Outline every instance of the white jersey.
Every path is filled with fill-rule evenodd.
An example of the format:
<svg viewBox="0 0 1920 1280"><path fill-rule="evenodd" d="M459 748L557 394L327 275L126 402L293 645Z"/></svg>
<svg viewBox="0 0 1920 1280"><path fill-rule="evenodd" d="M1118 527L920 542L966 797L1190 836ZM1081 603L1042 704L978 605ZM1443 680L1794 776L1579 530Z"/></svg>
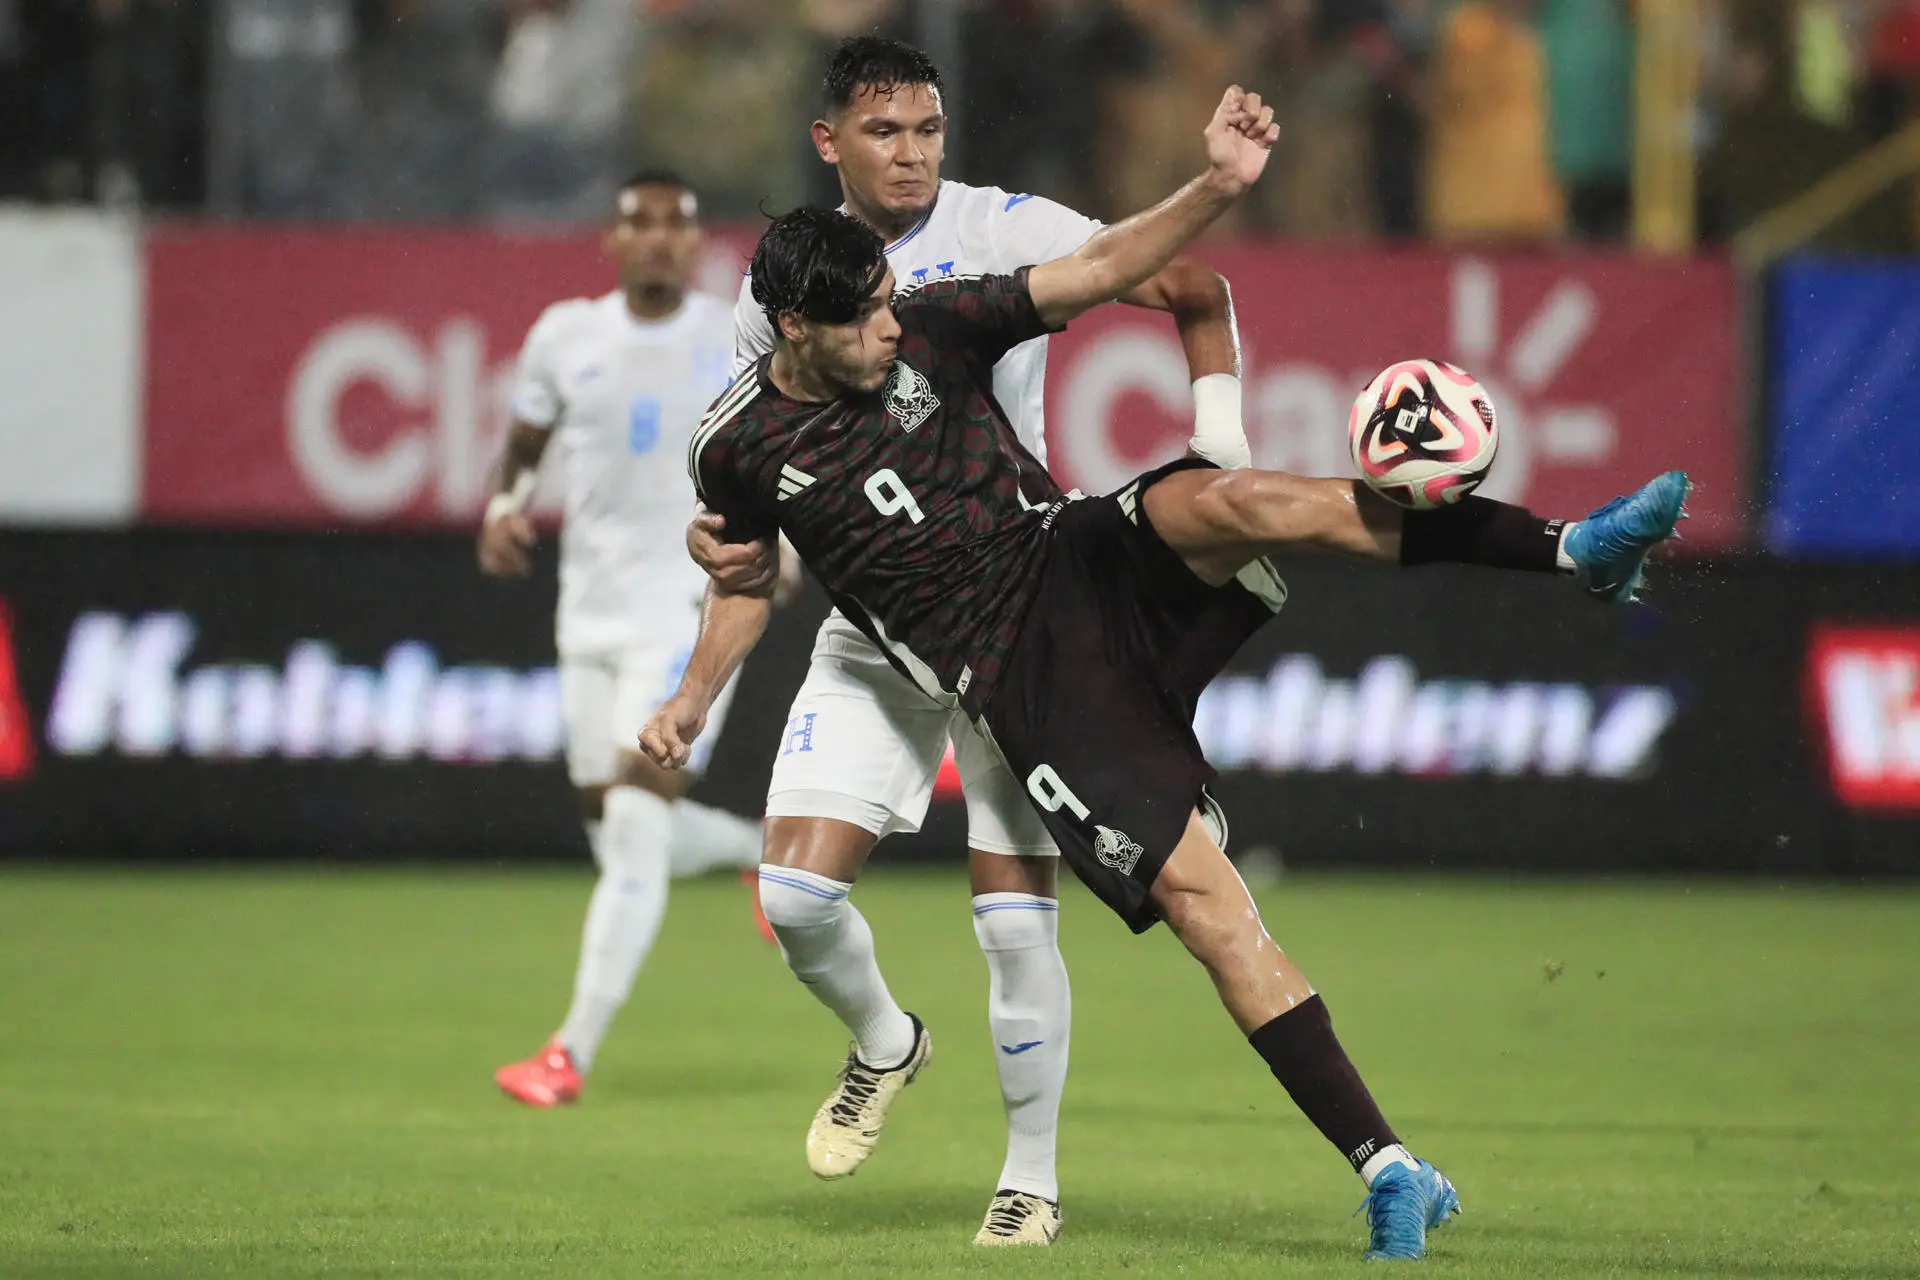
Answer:
<svg viewBox="0 0 1920 1280"><path fill-rule="evenodd" d="M725 300L692 292L676 315L656 322L635 319L619 291L594 299L574 299L551 306L531 329L521 355L511 403L516 420L556 431L564 482L557 645L562 654L603 653L662 643L690 644L706 577L685 551L684 532L696 502L684 458L702 414L728 382L732 322Z"/></svg>
<svg viewBox="0 0 1920 1280"><path fill-rule="evenodd" d="M885 249L899 287L945 276L1004 273L1071 254L1103 225L1045 198L943 181L932 209L918 224ZM1044 383L1047 338L1040 337L1011 349L994 368L994 392L1021 441L1043 465L1048 461L1044 433ZM744 282L734 316L735 374L773 349L774 333L762 308L751 297L751 278Z"/></svg>

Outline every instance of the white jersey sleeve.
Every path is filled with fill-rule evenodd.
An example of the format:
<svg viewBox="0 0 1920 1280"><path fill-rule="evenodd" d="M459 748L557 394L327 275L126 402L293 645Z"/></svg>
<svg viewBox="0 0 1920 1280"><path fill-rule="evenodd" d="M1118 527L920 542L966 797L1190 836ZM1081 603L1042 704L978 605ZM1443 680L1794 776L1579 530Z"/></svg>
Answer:
<svg viewBox="0 0 1920 1280"><path fill-rule="evenodd" d="M733 360L729 372L730 381L739 377L741 373L774 349L775 336L764 310L751 294L751 276L743 278L734 313L734 343Z"/></svg>
<svg viewBox="0 0 1920 1280"><path fill-rule="evenodd" d="M558 423L566 407L559 385L558 368L559 351L572 318L583 304L581 300L569 300L548 307L529 331L518 359L510 403L513 416L518 421L535 428L550 429Z"/></svg>
<svg viewBox="0 0 1920 1280"><path fill-rule="evenodd" d="M1018 268L1050 261L1073 253L1103 227L1102 223L1047 198L988 189L993 193L988 228L999 270L1008 273Z"/></svg>

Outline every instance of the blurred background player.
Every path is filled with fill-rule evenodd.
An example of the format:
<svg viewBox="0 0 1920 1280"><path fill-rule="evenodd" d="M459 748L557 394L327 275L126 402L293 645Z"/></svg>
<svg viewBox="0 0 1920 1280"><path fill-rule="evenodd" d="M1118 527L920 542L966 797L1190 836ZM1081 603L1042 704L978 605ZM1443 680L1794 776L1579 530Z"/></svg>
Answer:
<svg viewBox="0 0 1920 1280"><path fill-rule="evenodd" d="M598 298L566 300L546 309L525 340L512 396L513 422L477 548L482 571L497 576L525 576L536 533L525 509L542 456L557 436L563 451L564 503L557 638L569 768L600 874L589 903L571 1005L558 1031L536 1055L498 1070L495 1081L512 1097L536 1107L575 1101L604 1036L659 931L671 876L756 866L762 849L759 824L684 799L691 780L659 769L632 748L634 731L675 688L696 633L705 576L684 552L683 525L694 497L682 461L702 411L726 383L731 346L731 310L723 300L690 290L704 244L695 193L673 173L648 170L623 183L603 249L618 271L620 288Z"/></svg>
<svg viewBox="0 0 1920 1280"><path fill-rule="evenodd" d="M808 1163L821 1178L848 1177L871 1152L896 1088L888 1071L929 1053L925 1031L892 997L877 965L871 932L847 893L880 837L919 829L950 740L966 798L975 929L990 975L989 1023L1009 1128L1008 1152L978 1244L1050 1243L1060 1228L1056 1158L1059 1106L1067 1068L1071 1004L1067 972L1057 944L1057 851L1015 780L950 699L935 699L893 668L877 647L836 611L819 633L808 676L795 699L770 783L762 901L791 968L845 1024L855 1040L838 1086L816 1115L807 1140ZM921 50L891 39L856 36L835 48L823 79L824 115L811 129L820 158L836 166L846 211L879 232L900 285L1005 270L1070 254L1102 225L1045 198L940 180L946 122L940 71ZM1226 282L1206 267L1181 259L1125 298L1173 314L1188 358L1197 406L1194 451L1228 467L1251 460L1241 425L1238 342ZM1013 349L995 366L993 389L1024 444L1044 463L1043 405L1046 341L1042 337ZM720 577L772 574L779 558L771 545L729 546L719 542L722 521L705 516L689 536L693 555ZM748 279L736 308L736 373L773 350L774 333ZM786 874L802 857L808 866L833 868L824 887Z"/></svg>

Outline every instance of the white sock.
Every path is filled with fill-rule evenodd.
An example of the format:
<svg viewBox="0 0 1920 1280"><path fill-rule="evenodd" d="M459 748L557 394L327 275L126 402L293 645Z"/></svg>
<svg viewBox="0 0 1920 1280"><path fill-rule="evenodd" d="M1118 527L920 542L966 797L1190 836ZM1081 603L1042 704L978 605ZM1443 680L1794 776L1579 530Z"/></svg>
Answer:
<svg viewBox="0 0 1920 1280"><path fill-rule="evenodd" d="M673 805L669 848L671 872L674 878L696 876L718 867L744 869L758 866L762 854L763 832L761 824L721 810L682 800Z"/></svg>
<svg viewBox="0 0 1920 1280"><path fill-rule="evenodd" d="M607 790L597 844L601 871L588 906L572 1003L558 1036L582 1072L589 1070L600 1043L620 1006L625 1002L637 972L656 939L665 910L668 887L667 845L672 810L668 801L635 787L617 786Z"/></svg>
<svg viewBox="0 0 1920 1280"><path fill-rule="evenodd" d="M762 864L760 868L760 902L791 970L840 1019L852 1035L859 1058L868 1065L885 1068L903 1064L916 1047L912 1023L892 997L879 970L870 927L848 900L851 885L801 870Z"/></svg>
<svg viewBox="0 0 1920 1280"><path fill-rule="evenodd" d="M1562 527L1556 547L1556 567L1560 572L1569 574L1577 572L1578 566L1566 549L1567 538L1582 522L1570 522Z"/></svg>
<svg viewBox="0 0 1920 1280"><path fill-rule="evenodd" d="M1059 1110L1068 1066L1071 999L1068 975L1057 942L1058 903L1053 899L1018 893L991 893L973 897L974 928L990 972L989 1022L995 1044L995 1059L1009 1126L1007 1159L996 1188L1024 1191L1056 1202L1059 1198L1056 1167Z"/></svg>
<svg viewBox="0 0 1920 1280"><path fill-rule="evenodd" d="M1403 1144L1392 1144L1375 1153L1361 1166L1360 1175L1370 1188L1376 1179L1392 1165L1405 1165L1409 1170L1417 1167L1417 1160Z"/></svg>

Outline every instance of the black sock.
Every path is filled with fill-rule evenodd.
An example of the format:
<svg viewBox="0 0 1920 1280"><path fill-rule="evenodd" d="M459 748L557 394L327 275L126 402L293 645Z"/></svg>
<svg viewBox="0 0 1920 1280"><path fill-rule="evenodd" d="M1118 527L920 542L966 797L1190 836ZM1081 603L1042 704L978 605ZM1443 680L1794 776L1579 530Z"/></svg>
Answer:
<svg viewBox="0 0 1920 1280"><path fill-rule="evenodd" d="M1372 1154L1399 1142L1334 1034L1328 1009L1317 994L1252 1032L1248 1039L1303 1113L1348 1159L1357 1173Z"/></svg>
<svg viewBox="0 0 1920 1280"><path fill-rule="evenodd" d="M1544 520L1522 507L1470 495L1453 505L1425 511L1407 511L1403 517L1400 560L1405 567L1440 562L1455 562L1526 571L1556 572L1563 520Z"/></svg>

